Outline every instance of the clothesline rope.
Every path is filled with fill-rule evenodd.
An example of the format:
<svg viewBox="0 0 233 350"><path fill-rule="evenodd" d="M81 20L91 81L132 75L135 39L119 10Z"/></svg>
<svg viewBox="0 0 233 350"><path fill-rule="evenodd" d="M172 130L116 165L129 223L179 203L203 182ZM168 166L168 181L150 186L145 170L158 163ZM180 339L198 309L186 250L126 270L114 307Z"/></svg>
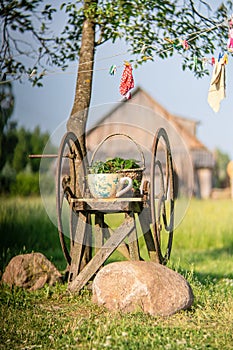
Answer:
<svg viewBox="0 0 233 350"><path fill-rule="evenodd" d="M57 74L73 74L73 72L70 72L58 70L48 71L50 70L44 70L39 75L36 71L33 75L33 71L29 75L25 73L15 79L10 79L2 81L0 81L0 84L3 84L12 82L21 79L24 75L29 79L36 75L39 77ZM192 33L187 36L191 36L195 35L196 36L186 39L188 43L194 40L202 34L209 32L215 29L224 25L226 25L226 21L224 21L210 28ZM81 63L79 65L84 65L89 63L102 61L106 60L111 59L118 56L129 55L128 51L127 51L125 52L124 52L96 59L97 60L92 60ZM145 56L145 57L140 59L140 61L144 59L153 59L156 55L168 52L169 51L175 47L172 45L166 49L162 50L157 50L153 55L149 56ZM80 73L85 73L89 72L109 70L109 66L108 68L104 67L105 68L95 68L91 70L82 70L78 72ZM141 51L140 54L141 54L148 48L153 46L149 45L151 46L144 46ZM132 63L136 63L139 62L139 59L129 61ZM206 62L210 60L205 57L203 57L202 61ZM172 43L180 39L180 36L179 38L171 39ZM183 53L179 52L179 54L185 58L187 58ZM115 66L118 68L122 67L124 65L120 64L122 65ZM71 69L74 65L76 67L78 66L74 64L70 66ZM11 73L11 75L17 75L17 73Z"/></svg>

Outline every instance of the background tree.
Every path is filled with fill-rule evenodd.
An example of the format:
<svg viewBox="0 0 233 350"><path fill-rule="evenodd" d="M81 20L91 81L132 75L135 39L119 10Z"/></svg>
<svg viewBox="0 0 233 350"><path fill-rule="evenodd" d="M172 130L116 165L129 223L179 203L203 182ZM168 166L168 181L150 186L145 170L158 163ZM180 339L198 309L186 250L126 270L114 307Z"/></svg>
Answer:
<svg viewBox="0 0 233 350"><path fill-rule="evenodd" d="M35 127L33 131L27 130L23 127L17 129L17 121L11 120L14 104L14 99L10 82L4 84L0 84L0 192L9 193L12 189L19 194L30 194L35 193L39 194L39 186L38 182L39 174L40 160L38 159L30 160L28 156L31 154L41 154L43 151L46 144L47 150L52 153L56 153L56 148L51 143L49 139L49 132L42 133L39 126ZM46 171L46 167L44 162L43 166L43 170ZM47 166L49 167L50 163L48 162Z"/></svg>
<svg viewBox="0 0 233 350"><path fill-rule="evenodd" d="M14 143L12 143L12 136L10 132L4 135L5 139L5 143L3 151L4 155L4 161L2 160L3 165L0 171L0 193L8 193L24 195L39 194L39 185L38 178L39 180L40 159L29 159L29 154L42 154L45 146L47 150L52 153L56 153L56 147L52 145L49 139L49 133L45 132L43 134L38 126L33 129L33 131L27 130L23 127L20 128L14 127ZM44 163L43 164L43 172L45 173L51 166L50 162ZM46 175L41 172L41 177ZM9 148L7 148L6 144L9 144Z"/></svg>
<svg viewBox="0 0 233 350"><path fill-rule="evenodd" d="M93 71L96 47L108 41L124 40L128 45L129 53L138 57L138 64L145 62L148 58L153 59L155 55L163 59L176 53L180 54L183 69L191 69L198 78L209 72L203 67L203 58L209 54L213 54L216 46L220 49L226 49L228 34L228 24L232 11L232 1L227 0L219 6L215 13L212 9L213 1L195 0L178 1L174 0L117 0L113 1L99 0L67 1L61 5L61 10L66 12L67 20L65 26L60 35L51 34L52 25L57 9L46 1L32 0L1 0L0 4L1 18L1 34L3 38L1 48L1 70L4 79L20 78L23 74L27 74L34 84L40 84L49 64L58 66L65 69L70 61L78 61L78 69L76 89L72 111L66 128L75 132L80 140L84 155L86 154L85 135L86 122L91 99ZM180 45L179 38L185 40L189 47L188 51ZM27 61L31 58L31 64L26 65L22 57L23 53L27 55ZM31 47L31 39L35 44L34 48Z"/></svg>
<svg viewBox="0 0 233 350"><path fill-rule="evenodd" d="M33 172L38 172L40 165L40 159L33 159L33 161L29 159L29 154L39 154L43 153L44 148L46 144L49 140L49 133L45 132L46 133L41 133L40 127L36 126L33 131L27 130L23 127L17 130L17 136L18 140L16 146L14 150L12 165L14 169L18 172L24 170L27 166ZM48 144L47 148L50 148L52 153L54 150L54 146Z"/></svg>
<svg viewBox="0 0 233 350"><path fill-rule="evenodd" d="M215 163L213 174L214 178L214 186L218 188L224 188L229 186L229 178L226 171L228 163L229 163L230 159L229 155L226 153L225 153L218 149L216 149L214 153Z"/></svg>
<svg viewBox="0 0 233 350"><path fill-rule="evenodd" d="M0 172L7 160L12 160L13 156L14 148L17 142L16 129L16 122L11 120L12 115L14 106L14 99L12 91L12 87L10 83L0 84Z"/></svg>
<svg viewBox="0 0 233 350"><path fill-rule="evenodd" d="M29 133L23 128L20 128L17 133L18 139L18 141L14 151L13 162L12 161L13 168L17 171L15 172L19 172L25 168L26 168L28 157L28 156L30 137Z"/></svg>

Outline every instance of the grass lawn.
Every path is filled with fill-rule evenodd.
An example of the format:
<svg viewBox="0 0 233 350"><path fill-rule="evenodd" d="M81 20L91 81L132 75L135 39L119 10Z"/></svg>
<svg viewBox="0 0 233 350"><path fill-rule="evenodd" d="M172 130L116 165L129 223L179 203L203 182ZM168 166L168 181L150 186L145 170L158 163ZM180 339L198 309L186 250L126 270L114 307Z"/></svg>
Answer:
<svg viewBox="0 0 233 350"><path fill-rule="evenodd" d="M0 285L0 349L93 349L171 349L232 349L233 337L233 202L229 200L209 201L192 200L188 211L184 219L175 231L171 259L168 266L182 274L191 284L195 297L194 304L190 310L180 312L170 317L153 317L140 312L128 314L112 313L101 307L94 305L91 300L91 293L85 289L79 295L68 294L66 285L59 285L52 287L47 286L37 292L30 292L17 288L11 289L6 286ZM2 272L12 256L22 253L34 251L39 251L52 261L59 270L65 269L65 263L60 246L56 228L49 220L39 198L28 199L14 198L8 199L2 198L0 202L0 271Z"/></svg>

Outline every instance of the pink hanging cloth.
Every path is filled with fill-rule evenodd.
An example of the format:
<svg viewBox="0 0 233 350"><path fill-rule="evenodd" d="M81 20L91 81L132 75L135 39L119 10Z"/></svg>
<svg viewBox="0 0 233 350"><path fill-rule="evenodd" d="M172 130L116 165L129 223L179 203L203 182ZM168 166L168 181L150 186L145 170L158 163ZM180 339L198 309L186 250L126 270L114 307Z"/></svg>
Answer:
<svg viewBox="0 0 233 350"><path fill-rule="evenodd" d="M120 85L120 94L128 99L132 98L131 97L131 95L129 91L130 90L133 88L134 88L134 81L132 73L132 68L130 64L131 63L125 62L125 66L124 70L122 74Z"/></svg>
<svg viewBox="0 0 233 350"><path fill-rule="evenodd" d="M233 53L233 14L229 22L229 29L228 40L227 47L229 52Z"/></svg>

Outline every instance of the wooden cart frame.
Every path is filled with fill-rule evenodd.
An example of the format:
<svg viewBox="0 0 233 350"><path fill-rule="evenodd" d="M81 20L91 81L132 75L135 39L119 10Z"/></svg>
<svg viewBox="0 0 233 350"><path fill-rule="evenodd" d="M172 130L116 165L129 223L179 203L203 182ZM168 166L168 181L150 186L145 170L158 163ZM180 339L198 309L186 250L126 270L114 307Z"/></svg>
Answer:
<svg viewBox="0 0 233 350"><path fill-rule="evenodd" d="M78 139L73 132L67 132L64 136L59 147L56 177L56 200L59 235L62 249L68 266L68 287L70 291L78 292L87 284L116 249L120 250L129 260L142 260L138 238L138 228L139 224L143 233L149 260L162 264L166 264L170 256L172 247L174 219L174 176L172 156L168 136L164 128L159 128L154 138L152 148L152 156L150 170L150 180L143 180L141 193L129 198L125 197L101 199L91 198L86 179L88 171ZM106 214L114 213L124 213L124 220L120 226L113 230L108 225L105 219ZM69 205L69 244L64 233L62 215L65 200ZM162 142L165 154L165 161L163 165L158 156L160 143ZM69 167L64 171L63 165L64 159L68 159ZM155 177L158 177L159 189L155 188ZM92 249L94 239L95 249ZM164 239L165 243L161 244Z"/></svg>

